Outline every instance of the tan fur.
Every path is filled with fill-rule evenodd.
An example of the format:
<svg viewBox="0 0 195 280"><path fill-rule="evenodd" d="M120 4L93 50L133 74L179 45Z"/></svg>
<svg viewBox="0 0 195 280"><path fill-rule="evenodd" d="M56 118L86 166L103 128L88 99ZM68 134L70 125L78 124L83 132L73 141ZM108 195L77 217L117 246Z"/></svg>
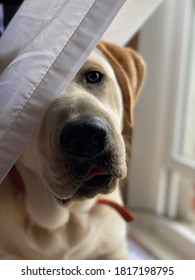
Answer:
<svg viewBox="0 0 195 280"><path fill-rule="evenodd" d="M125 223L116 211L109 207L96 203L96 196L102 196L122 203L119 188L119 183L126 175L127 170L126 163L126 153L123 133L129 134L133 123L133 109L142 84L144 65L140 56L130 49L120 48L109 43L101 42L92 53L72 81L56 100L51 103L39 127L35 132L33 137L16 163L17 168L25 184L26 192L19 191L8 175L0 187L0 258L5 259L125 259L129 257L126 247L126 227ZM75 176L75 169L64 155L59 146L59 134L65 124L73 120L90 115L101 116L108 123L111 130L111 136L107 147L112 153L112 167L115 175L112 185L106 190L101 190L90 197L80 197L79 192L81 186L80 182ZM91 69L101 71L106 78L101 85L93 86L87 86L83 83L81 78L84 72ZM57 203L56 198L71 200L63 207Z"/></svg>

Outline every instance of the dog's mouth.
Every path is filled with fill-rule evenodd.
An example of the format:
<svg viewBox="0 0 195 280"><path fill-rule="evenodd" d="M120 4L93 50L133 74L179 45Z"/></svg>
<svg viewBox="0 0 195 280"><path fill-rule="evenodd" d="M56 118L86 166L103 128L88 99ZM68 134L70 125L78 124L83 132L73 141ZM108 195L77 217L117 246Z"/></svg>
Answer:
<svg viewBox="0 0 195 280"><path fill-rule="evenodd" d="M83 184L80 190L82 192L84 192L84 190L89 191L89 194L91 194L98 191L108 187L111 178L112 178L111 174L107 171L103 169L97 168L92 168L86 175L84 178Z"/></svg>
<svg viewBox="0 0 195 280"><path fill-rule="evenodd" d="M102 181L102 178L106 177L108 175L108 171L105 170L100 168L93 168L91 169L90 169L88 173L84 176L84 182L87 183L87 182L91 183L91 181L95 181L94 180L98 182L97 180L101 179Z"/></svg>
<svg viewBox="0 0 195 280"><path fill-rule="evenodd" d="M99 193L105 193L109 192L109 188L110 182L111 182L113 177L109 172L104 169L98 168L91 168L86 174L83 178L82 183L79 189L70 197L66 199L56 198L58 203L61 205L65 206L74 199L88 198L92 198L96 196Z"/></svg>

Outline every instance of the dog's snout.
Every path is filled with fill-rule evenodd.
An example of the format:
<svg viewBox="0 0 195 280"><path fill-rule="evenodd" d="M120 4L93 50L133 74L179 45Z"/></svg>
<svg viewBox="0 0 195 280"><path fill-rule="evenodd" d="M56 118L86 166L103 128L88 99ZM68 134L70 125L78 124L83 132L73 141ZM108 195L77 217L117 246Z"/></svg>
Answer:
<svg viewBox="0 0 195 280"><path fill-rule="evenodd" d="M99 117L93 116L89 116L91 117L86 117L82 119L76 120L69 123L63 128L60 137L60 144L64 151L70 155L81 159L84 158L92 158L104 150L106 145L109 129L107 124L105 120Z"/></svg>

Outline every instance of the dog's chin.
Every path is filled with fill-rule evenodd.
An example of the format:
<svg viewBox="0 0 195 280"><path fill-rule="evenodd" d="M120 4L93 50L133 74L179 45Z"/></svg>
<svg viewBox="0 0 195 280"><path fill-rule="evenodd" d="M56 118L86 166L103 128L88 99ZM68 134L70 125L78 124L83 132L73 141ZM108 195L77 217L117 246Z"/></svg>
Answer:
<svg viewBox="0 0 195 280"><path fill-rule="evenodd" d="M113 177L112 176L108 174L103 174L105 175L101 175L95 176L89 180L85 182L85 181L81 183L81 185L76 192L72 194L72 196L61 198L57 196L55 196L56 200L58 204L65 207L71 204L72 202L84 200L94 198L99 194L107 194L111 192L115 189L117 182L117 178Z"/></svg>

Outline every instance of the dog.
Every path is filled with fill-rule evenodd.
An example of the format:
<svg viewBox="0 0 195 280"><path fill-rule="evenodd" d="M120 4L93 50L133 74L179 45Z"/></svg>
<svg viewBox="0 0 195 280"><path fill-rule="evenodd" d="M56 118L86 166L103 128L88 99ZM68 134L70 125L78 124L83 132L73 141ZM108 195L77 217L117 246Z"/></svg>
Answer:
<svg viewBox="0 0 195 280"><path fill-rule="evenodd" d="M129 254L126 247L126 224L118 213L110 207L97 202L97 198L109 200L122 205L119 185L127 175L127 156L128 138L131 133L133 125L133 111L143 83L145 66L141 56L132 49L120 47L108 42L99 42L84 64L70 83L49 106L39 126L35 131L32 138L15 164L17 174L25 189L20 189L10 172L0 186L0 259L124 259L129 259Z"/></svg>

